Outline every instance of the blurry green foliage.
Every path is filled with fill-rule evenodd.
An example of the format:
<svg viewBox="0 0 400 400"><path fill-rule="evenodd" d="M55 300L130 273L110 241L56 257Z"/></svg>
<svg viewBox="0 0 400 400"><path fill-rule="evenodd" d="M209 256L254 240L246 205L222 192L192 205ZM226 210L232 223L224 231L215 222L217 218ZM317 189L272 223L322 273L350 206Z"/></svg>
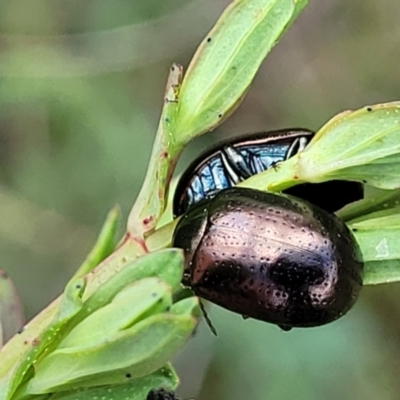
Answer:
<svg viewBox="0 0 400 400"><path fill-rule="evenodd" d="M75 0L31 1L14 0L0 4L0 231L0 267L12 275L21 295L29 319L60 292L89 249L107 211L118 202L125 216L139 190L147 165L162 103L165 80L172 60L185 64L229 0L184 0L80 1ZM184 396L210 400L246 398L263 399L397 399L400 388L397 377L400 329L400 284L365 289L358 304L347 317L326 327L285 333L272 326L253 321L245 321L214 306L210 315L220 335L213 345L208 330L200 330L195 347L181 357ZM316 129L341 110L399 99L398 60L400 2L387 0L382 4L372 0L339 1L333 2L313 2L268 58L241 108L216 132L196 141L185 154L181 167L209 142L225 135L295 126ZM215 353L199 396L198 389L205 371L204 366L215 349Z"/></svg>

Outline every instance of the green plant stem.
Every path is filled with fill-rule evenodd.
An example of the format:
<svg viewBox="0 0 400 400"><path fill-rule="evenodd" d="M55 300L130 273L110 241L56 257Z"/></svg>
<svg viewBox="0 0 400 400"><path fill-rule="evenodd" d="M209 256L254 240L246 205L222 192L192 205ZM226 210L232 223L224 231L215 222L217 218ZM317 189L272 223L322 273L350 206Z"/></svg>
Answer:
<svg viewBox="0 0 400 400"><path fill-rule="evenodd" d="M157 229L150 235L146 239L146 246L149 252L157 251L164 248L171 247L174 230L180 218L177 218L169 223Z"/></svg>
<svg viewBox="0 0 400 400"><path fill-rule="evenodd" d="M171 68L169 77L167 83L163 109L158 128L147 172L140 192L133 206L128 219L127 230L133 237L143 238L144 234L153 230L165 208L169 185L170 181L183 146L177 146L172 133L169 128L174 116L178 102L180 84L183 71L181 66L174 64Z"/></svg>

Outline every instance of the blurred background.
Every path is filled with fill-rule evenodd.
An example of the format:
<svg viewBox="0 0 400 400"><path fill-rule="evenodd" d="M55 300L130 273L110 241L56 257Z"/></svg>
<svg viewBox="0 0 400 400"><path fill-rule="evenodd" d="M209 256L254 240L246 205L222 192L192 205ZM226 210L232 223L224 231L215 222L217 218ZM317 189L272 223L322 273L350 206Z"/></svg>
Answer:
<svg viewBox="0 0 400 400"><path fill-rule="evenodd" d="M168 70L173 61L187 65L195 49L229 1L225 0L50 0L14 0L0 3L0 267L12 276L21 295L27 317L32 317L58 295L90 248L108 210L115 204L120 204L125 218L143 180L158 122ZM274 326L241 318L214 306L209 313L219 335L216 340L205 326L201 326L196 337L177 361L183 382L181 392L184 397L194 396L199 400L225 400L400 399L400 284L366 288L355 308L344 318L326 327L283 332ZM235 114L216 131L192 143L180 161L178 171L182 170L197 153L222 138L241 133L292 127L317 129L336 113L349 108L400 99L400 1L340 0L322 1L310 0L310 5L265 61L244 102Z"/></svg>

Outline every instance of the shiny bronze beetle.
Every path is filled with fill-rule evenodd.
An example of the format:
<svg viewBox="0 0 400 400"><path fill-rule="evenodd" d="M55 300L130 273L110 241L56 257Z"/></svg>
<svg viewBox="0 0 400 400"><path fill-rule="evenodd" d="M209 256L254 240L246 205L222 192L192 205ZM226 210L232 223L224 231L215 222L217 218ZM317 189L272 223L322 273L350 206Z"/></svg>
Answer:
<svg viewBox="0 0 400 400"><path fill-rule="evenodd" d="M293 327L311 327L325 324L337 319L346 313L355 302L362 287L362 273L363 267L357 244L347 226L333 214L299 198L237 187L219 191L213 198L204 200L191 207L178 223L174 235L173 246L183 248L185 253L185 268L183 283L191 288L196 295L244 316L276 324L287 330Z"/></svg>

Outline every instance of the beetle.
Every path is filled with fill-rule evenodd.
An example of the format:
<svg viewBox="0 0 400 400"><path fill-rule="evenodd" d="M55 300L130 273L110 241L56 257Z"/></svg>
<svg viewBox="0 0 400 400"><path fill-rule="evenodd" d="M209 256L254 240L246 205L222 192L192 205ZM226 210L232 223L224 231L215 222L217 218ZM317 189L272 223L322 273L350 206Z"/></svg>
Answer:
<svg viewBox="0 0 400 400"><path fill-rule="evenodd" d="M165 390L166 389L152 389L148 394L147 399L145 400L180 400L176 396L174 392Z"/></svg>
<svg viewBox="0 0 400 400"><path fill-rule="evenodd" d="M237 187L219 191L212 199L205 199L194 206L180 219L174 232L173 246L184 249L185 261L183 284L190 287L196 295L241 315L276 324L286 330L296 327L310 327L322 325L335 320L345 314L355 302L361 289L363 264L357 243L344 222L321 208L297 197Z"/></svg>
<svg viewBox="0 0 400 400"><path fill-rule="evenodd" d="M176 396L175 392L163 389L152 389L148 394L146 400L178 400L180 399ZM196 400L194 399L186 399L189 400Z"/></svg>
<svg viewBox="0 0 400 400"><path fill-rule="evenodd" d="M203 199L212 197L221 190L231 187L248 178L292 157L297 153L304 150L315 134L310 130L295 128L246 135L224 141L206 151L194 160L186 170L179 181L174 197L173 210L175 216L182 215L191 207ZM363 187L361 183L342 181L331 181L318 184L304 184L295 186L286 190L285 192L306 199L330 212L334 212L351 202L362 199L363 195Z"/></svg>
<svg viewBox="0 0 400 400"><path fill-rule="evenodd" d="M174 216L181 215L200 200L212 196L219 191L233 186L242 181L275 165L279 162L288 159L298 152L303 150L315 134L311 131L297 128L243 135L223 141L204 152L192 162L180 179L174 196Z"/></svg>

